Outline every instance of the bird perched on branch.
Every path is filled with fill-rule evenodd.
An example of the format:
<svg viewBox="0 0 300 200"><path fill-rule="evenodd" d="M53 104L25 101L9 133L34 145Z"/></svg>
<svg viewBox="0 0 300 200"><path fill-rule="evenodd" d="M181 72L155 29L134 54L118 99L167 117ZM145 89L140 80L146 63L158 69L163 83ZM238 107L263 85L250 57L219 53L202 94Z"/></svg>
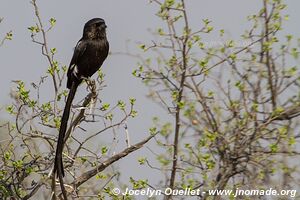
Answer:
<svg viewBox="0 0 300 200"><path fill-rule="evenodd" d="M62 117L61 122L57 144L54 166L54 175L57 173L60 183L63 195L66 200L67 198L66 191L63 184L64 170L63 166L62 155L65 139L65 135L66 131L71 107L77 88L82 81L82 80L90 78L94 73L98 71L108 54L109 50L109 44L107 40L106 33L106 25L104 20L100 18L95 18L90 20L85 24L82 38L78 42L75 48L69 67L67 74L68 79L67 82L67 88L70 89L68 95L67 100Z"/></svg>

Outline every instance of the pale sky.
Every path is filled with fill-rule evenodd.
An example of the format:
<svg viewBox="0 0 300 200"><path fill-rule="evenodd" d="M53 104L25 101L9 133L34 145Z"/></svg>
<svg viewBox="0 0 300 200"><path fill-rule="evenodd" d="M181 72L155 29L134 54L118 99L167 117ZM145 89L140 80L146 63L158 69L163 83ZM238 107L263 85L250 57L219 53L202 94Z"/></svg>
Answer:
<svg viewBox="0 0 300 200"><path fill-rule="evenodd" d="M84 23L91 18L98 17L104 18L108 27L108 36L111 52L125 52L126 41L130 40L129 49L134 52L139 52L137 42L151 43L153 36L149 33L148 28L154 30L163 25L159 18L155 16L158 7L146 0L90 0L86 1L72 0L55 0L49 1L39 0L40 14L45 24L53 16L57 21L56 27L49 34L49 46L58 48L56 59L62 64L68 65L72 55L74 46L81 36ZM30 82L37 82L41 76L45 74L48 64L45 58L41 56L41 50L39 46L31 42L30 33L26 28L33 25L37 22L34 16L33 7L28 0L24 1L1 0L0 15L4 19L0 26L0 36L11 30L13 31L13 40L5 43L0 49L0 86L1 90L0 103L0 108L9 102L9 93L12 80L24 80L28 86ZM103 70L106 75L105 80L107 87L101 94L104 101L115 102L119 99L126 100L130 97L135 97L137 101L137 109L139 113L139 117L130 121L129 128L133 143L143 139L148 133L148 129L151 125L151 118L162 113L159 107L146 98L147 90L138 79L134 78L131 73L136 67L137 60L131 57L112 55L104 62ZM237 39L249 25L246 19L247 15L255 13L262 4L260 0L187 0L188 15L193 26L201 26L201 19L209 18L216 30L225 29L233 39ZM153 176L153 169L150 174L145 167L139 167L138 163L128 165L132 159L148 153L147 148L144 149L118 162L123 175L123 180L127 180L131 176L147 179L155 183L157 176ZM284 33L294 34L297 38L300 34L299 23L300 15L299 11L300 1L296 0L286 0L288 7L287 12L290 16L290 20L286 23ZM0 118L4 118L2 112Z"/></svg>

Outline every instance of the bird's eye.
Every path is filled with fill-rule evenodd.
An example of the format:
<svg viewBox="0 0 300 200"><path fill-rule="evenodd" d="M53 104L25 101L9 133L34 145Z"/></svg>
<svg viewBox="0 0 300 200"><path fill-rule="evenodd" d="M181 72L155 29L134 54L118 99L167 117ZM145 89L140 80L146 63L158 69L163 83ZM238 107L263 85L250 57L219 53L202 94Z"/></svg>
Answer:
<svg viewBox="0 0 300 200"><path fill-rule="evenodd" d="M100 27L101 25L101 23L96 23L96 27Z"/></svg>

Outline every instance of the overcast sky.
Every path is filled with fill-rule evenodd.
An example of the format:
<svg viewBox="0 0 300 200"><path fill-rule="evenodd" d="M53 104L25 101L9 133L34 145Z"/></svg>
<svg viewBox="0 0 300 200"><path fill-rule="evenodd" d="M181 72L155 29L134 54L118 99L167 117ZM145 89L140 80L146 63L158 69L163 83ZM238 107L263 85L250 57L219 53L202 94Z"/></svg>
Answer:
<svg viewBox="0 0 300 200"><path fill-rule="evenodd" d="M126 41L130 40L130 51L138 52L136 43L142 41L149 44L153 37L147 29L155 29L162 24L155 15L157 7L146 0L88 0L84 1L74 0L53 0L49 1L41 0L38 3L42 19L46 24L51 17L57 18L57 23L54 29L49 35L49 46L58 48L56 59L62 64L68 65L72 55L74 46L81 36L84 23L91 18L98 17L104 18L108 27L108 38L112 52L125 52ZM9 93L13 80L23 80L28 83L38 81L40 77L45 74L48 64L45 58L41 56L41 50L39 46L31 42L30 34L27 28L36 23L32 6L28 0L23 1L9 0L0 0L0 17L5 18L0 25L0 37L10 30L13 30L13 40L5 43L0 49L0 86L1 90L0 101L0 108L9 102ZM102 93L104 101L115 102L119 99L127 99L134 96L137 100L139 116L136 120L131 120L130 127L134 143L145 137L148 128L151 124L151 118L161 112L157 106L145 98L148 90L130 74L135 68L137 60L124 56L113 55L108 57L103 66L103 70L106 75L105 81L108 86ZM262 4L260 0L187 0L187 8L191 23L194 27L201 24L201 19L209 18L216 30L225 29L233 39L238 40L240 36L249 25L246 19L247 15L255 13ZM290 20L286 23L284 32L299 36L300 0L287 0L288 7L287 12L290 16ZM128 161L134 157L130 156L120 162L121 169L128 173L125 177L133 176L135 169L141 172L138 167L126 168ZM136 157L148 151L145 149L132 156ZM152 180L156 177L140 177Z"/></svg>

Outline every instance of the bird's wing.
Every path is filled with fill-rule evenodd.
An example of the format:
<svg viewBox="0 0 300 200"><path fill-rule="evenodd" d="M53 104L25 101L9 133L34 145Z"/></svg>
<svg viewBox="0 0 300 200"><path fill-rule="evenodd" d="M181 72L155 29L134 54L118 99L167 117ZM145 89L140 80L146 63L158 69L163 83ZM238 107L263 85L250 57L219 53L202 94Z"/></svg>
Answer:
<svg viewBox="0 0 300 200"><path fill-rule="evenodd" d="M77 61L84 53L86 49L87 45L87 43L83 41L81 40L83 39L80 39L77 44L74 50L73 56L70 63L68 71L68 78L72 72L73 74L74 72L75 69L76 71L76 68ZM75 70L75 74L76 72Z"/></svg>

